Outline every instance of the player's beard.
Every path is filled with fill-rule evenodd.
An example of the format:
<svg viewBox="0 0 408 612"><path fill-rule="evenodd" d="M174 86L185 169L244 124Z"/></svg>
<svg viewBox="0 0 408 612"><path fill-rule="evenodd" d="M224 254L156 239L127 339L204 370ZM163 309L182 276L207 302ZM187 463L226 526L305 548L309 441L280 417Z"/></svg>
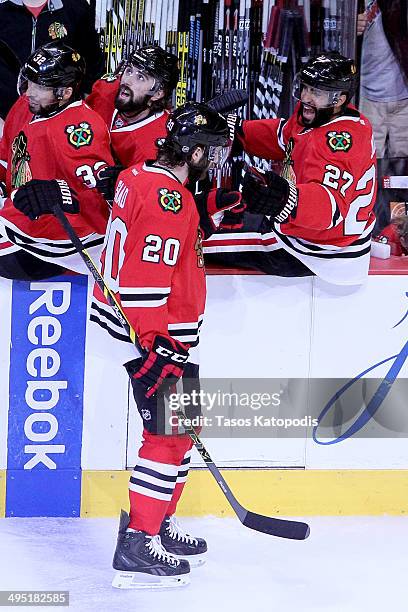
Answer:
<svg viewBox="0 0 408 612"><path fill-rule="evenodd" d="M136 97L131 89L125 85L121 85L115 99L115 108L120 112L132 115L136 115L141 112L147 109L149 105L149 101L151 96L147 95L143 95ZM127 96L127 99L122 99L121 94L126 92Z"/></svg>
<svg viewBox="0 0 408 612"><path fill-rule="evenodd" d="M300 107L298 113L298 118L300 122L306 128L311 128L318 127L329 121L334 115L333 111L333 107L327 107L319 109L311 105L301 102Z"/></svg>
<svg viewBox="0 0 408 612"><path fill-rule="evenodd" d="M193 164L192 161L188 162L188 183L194 183L204 178L209 168L210 163L205 155L200 161Z"/></svg>
<svg viewBox="0 0 408 612"><path fill-rule="evenodd" d="M37 116L42 117L47 117L56 111L59 107L59 103L60 102L56 101L47 105L42 105L38 103L32 102L28 99L30 112Z"/></svg>

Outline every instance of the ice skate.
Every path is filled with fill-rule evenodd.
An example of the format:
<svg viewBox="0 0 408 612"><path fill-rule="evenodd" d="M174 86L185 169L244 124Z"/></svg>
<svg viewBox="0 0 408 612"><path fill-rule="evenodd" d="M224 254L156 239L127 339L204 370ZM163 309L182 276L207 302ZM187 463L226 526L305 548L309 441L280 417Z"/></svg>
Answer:
<svg viewBox="0 0 408 612"><path fill-rule="evenodd" d="M162 544L167 552L173 554L177 559L187 558L191 567L197 567L203 565L206 559L207 545L204 539L194 537L184 532L177 519L173 516L169 516L164 519L159 532Z"/></svg>
<svg viewBox="0 0 408 612"><path fill-rule="evenodd" d="M129 524L129 515L122 509L120 520L118 539L113 561L113 568L118 570L112 582L113 587L125 589L156 589L182 587L188 585L190 568L188 561L176 558L162 547L160 535L151 536L142 531L128 532L126 530Z"/></svg>

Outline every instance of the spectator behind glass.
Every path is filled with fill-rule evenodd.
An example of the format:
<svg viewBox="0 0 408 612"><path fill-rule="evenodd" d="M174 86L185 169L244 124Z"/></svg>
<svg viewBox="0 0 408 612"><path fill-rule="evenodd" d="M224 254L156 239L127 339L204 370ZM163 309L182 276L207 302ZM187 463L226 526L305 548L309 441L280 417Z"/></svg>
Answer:
<svg viewBox="0 0 408 612"><path fill-rule="evenodd" d="M82 87L84 93L90 92L94 81L101 76L104 70L104 62L103 55L99 47L98 39L89 5L87 0L22 0L7 0L0 3L0 40L4 41L16 55L22 65L36 48L60 38L63 42L79 51L85 59L87 67L87 71ZM0 118L5 118L12 105L18 97L16 86L17 79L14 73L0 55Z"/></svg>
<svg viewBox="0 0 408 612"><path fill-rule="evenodd" d="M407 10L406 2L399 0L372 0L367 3L366 11L358 16L357 34L364 34L362 49L360 102L360 111L371 121L377 152L377 158L392 157L408 157L408 55Z"/></svg>

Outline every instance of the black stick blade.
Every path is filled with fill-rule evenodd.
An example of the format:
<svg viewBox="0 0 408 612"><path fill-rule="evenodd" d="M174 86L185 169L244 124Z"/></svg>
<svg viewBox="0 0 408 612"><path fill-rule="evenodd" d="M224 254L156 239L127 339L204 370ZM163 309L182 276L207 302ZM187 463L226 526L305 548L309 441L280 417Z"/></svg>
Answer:
<svg viewBox="0 0 408 612"><path fill-rule="evenodd" d="M310 527L306 523L274 518L261 515L248 511L242 521L245 526L254 530L278 537L297 540L304 540L310 535Z"/></svg>
<svg viewBox="0 0 408 612"><path fill-rule="evenodd" d="M206 104L216 111L220 113L225 113L239 108L247 103L249 99L249 96L246 90L242 89L231 89L233 90L226 91L206 102Z"/></svg>

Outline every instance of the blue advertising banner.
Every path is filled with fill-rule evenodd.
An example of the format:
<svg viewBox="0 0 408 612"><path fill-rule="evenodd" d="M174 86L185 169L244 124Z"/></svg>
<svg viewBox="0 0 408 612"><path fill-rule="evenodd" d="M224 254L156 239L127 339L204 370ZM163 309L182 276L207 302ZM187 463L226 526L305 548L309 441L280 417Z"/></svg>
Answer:
<svg viewBox="0 0 408 612"><path fill-rule="evenodd" d="M47 281L23 282L13 282L12 297L12 317L10 367L10 397L8 427L8 445L6 503L6 516L59 516L72 517L80 515L81 483L81 462L85 345L87 301L87 276L60 276Z"/></svg>

